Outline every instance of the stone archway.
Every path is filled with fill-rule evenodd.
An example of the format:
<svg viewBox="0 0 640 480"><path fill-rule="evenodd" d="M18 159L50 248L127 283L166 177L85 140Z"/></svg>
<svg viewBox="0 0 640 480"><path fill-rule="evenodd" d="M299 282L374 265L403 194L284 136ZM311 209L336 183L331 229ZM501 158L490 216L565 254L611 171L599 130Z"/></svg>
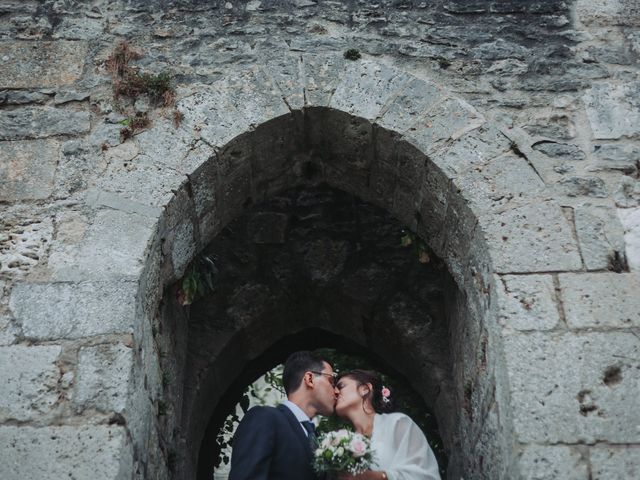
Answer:
<svg viewBox="0 0 640 480"><path fill-rule="evenodd" d="M349 62L339 55L283 56L281 63L249 67L242 76L208 85L192 85L177 92L184 124L176 131L169 121L158 120L152 129L106 152L111 162L83 200L81 213L57 217L57 235L42 277L13 286L9 305L26 338L37 345L11 347L11 361L35 358L25 378L62 378L63 402L44 396L34 424L3 426L3 439L11 438L7 453L36 472L42 465L29 445L65 453L82 444L84 457L98 462L108 478L166 478L180 445L161 435L167 419L164 394L183 395L175 385L165 385L159 357L186 345L179 311L163 319L158 313L166 286L180 278L189 262L232 219L275 192L320 180L383 208L419 234L444 261L463 295L451 305L453 314L459 316L458 349L452 356L457 396L468 399L470 416L460 416L462 471L472 478L518 478L521 472L534 472L536 459L543 456L563 473L574 463L585 469L581 444L588 442L593 455L604 455L640 441L624 397L635 374L626 359L639 350L631 328L638 323L635 277L627 273L587 272L572 231L572 219L567 217L530 163L535 157L530 140L489 123L478 112L440 87L395 68L369 60ZM10 418L31 421L31 415L9 406ZM58 409L76 413L60 427ZM85 217L91 220L81 236L75 228ZM581 378L572 375L574 361L580 362Z"/></svg>
<svg viewBox="0 0 640 480"><path fill-rule="evenodd" d="M498 300L501 287L494 274L580 270L580 256L569 225L558 205L544 197L545 185L519 149L507 137L464 102L452 97L440 88L395 69L369 61L350 63L339 57L307 58L290 57L282 64L249 70L243 78L185 92L179 106L184 115L183 129L198 135L183 160L200 162L167 207L162 249L168 254L163 268L164 284L180 276L195 253L208 243L227 223L253 204L287 188L321 181L381 207L417 232L444 261L463 294L451 300L451 315L457 319L457 349L452 353L453 373L458 398L465 399L469 414L460 418L462 470L468 475L495 479L517 470L509 386L498 323ZM182 467L184 472L194 471L194 458Z"/></svg>

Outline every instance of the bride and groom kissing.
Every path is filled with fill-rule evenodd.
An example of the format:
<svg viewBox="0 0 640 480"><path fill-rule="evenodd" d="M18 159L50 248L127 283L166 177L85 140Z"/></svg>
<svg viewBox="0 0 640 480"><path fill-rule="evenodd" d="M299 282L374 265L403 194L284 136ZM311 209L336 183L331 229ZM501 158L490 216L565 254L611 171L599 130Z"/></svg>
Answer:
<svg viewBox="0 0 640 480"><path fill-rule="evenodd" d="M371 371L353 370L337 375L329 362L309 351L298 351L289 356L285 363L282 378L287 400L276 407L257 406L250 409L242 419L233 439L230 480L317 480L323 476L314 471L314 449L317 444L315 427L311 420L317 415L329 416L334 413L350 422L355 432L369 438L374 457L369 469L354 476L343 471L337 476L341 480L440 480L436 459L422 431L407 415L400 413L388 413L391 404L389 390L383 387L379 374Z"/></svg>

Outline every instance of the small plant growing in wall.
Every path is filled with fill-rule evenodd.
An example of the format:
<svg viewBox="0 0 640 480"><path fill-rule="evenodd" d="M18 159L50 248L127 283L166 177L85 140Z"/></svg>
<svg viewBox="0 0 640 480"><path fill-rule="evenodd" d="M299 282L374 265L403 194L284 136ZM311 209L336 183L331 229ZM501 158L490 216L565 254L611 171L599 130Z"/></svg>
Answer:
<svg viewBox="0 0 640 480"><path fill-rule="evenodd" d="M400 242L402 247L413 247L419 262L423 264L429 263L431 259L429 252L429 248L427 245L422 239L412 232L407 230L402 230L402 236Z"/></svg>
<svg viewBox="0 0 640 480"><path fill-rule="evenodd" d="M136 111L136 101L142 97L146 98L151 107L172 107L175 103L175 92L173 88L171 74L166 71L155 74L141 71L138 67L132 66L131 62L142 57L141 53L133 49L126 41L119 42L105 63L106 67L112 78L114 97L119 103L118 109L128 117L120 123L124 126L120 131L121 141L125 141L150 125L150 121L147 112ZM173 116L174 125L178 126L180 122L175 120L182 115L175 109ZM120 101L127 100L128 105Z"/></svg>
<svg viewBox="0 0 640 480"><path fill-rule="evenodd" d="M356 49L348 49L344 54L344 58L353 61L357 60L361 58L361 56L360 52Z"/></svg>
<svg viewBox="0 0 640 480"><path fill-rule="evenodd" d="M174 93L171 83L171 76L167 71L156 74L141 71L136 67L130 65L130 61L139 59L143 56L131 47L127 42L123 41L118 44L106 62L107 71L112 75L114 94L116 98L127 97L134 101L143 95L147 96L153 106L172 106L175 99Z"/></svg>
<svg viewBox="0 0 640 480"><path fill-rule="evenodd" d="M179 303L184 306L189 305L198 299L201 298L215 290L215 279L218 273L218 269L212 256L200 255L194 259L187 269L182 279L177 283L176 292L176 297Z"/></svg>

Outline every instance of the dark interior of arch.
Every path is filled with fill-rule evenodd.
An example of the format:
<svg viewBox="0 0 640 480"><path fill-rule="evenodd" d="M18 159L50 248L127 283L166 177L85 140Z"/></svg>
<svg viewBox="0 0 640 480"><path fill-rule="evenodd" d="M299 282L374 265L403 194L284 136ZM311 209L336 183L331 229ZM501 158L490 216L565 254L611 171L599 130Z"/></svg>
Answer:
<svg viewBox="0 0 640 480"><path fill-rule="evenodd" d="M389 212L342 191L322 185L293 188L272 196L262 203L253 206L226 226L201 253L213 258L218 270L215 291L191 306L188 316L174 322L188 322L188 331L174 337L175 351L183 349L187 353L174 366L173 376L182 381L175 387L176 406L175 425L166 425L179 433L184 450L191 458L177 462L193 466L179 468L179 478L196 478L195 466L206 469L207 460L198 461L198 451L208 442L207 427L216 423L216 415L229 411L231 399L237 390L280 361L292 347L288 342L296 342L295 349L314 348L322 340L330 342L324 346L350 345L350 349L360 349L406 379L437 417L443 442L447 451L457 450L457 402L452 373L445 293L456 288L444 264L415 236L409 246L401 240L408 233ZM176 308L174 318L181 316Z"/></svg>

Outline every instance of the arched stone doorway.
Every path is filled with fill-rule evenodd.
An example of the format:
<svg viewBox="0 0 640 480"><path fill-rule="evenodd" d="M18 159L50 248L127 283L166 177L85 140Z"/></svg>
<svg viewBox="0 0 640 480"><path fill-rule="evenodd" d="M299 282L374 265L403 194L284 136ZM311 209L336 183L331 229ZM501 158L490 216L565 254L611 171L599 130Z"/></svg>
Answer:
<svg viewBox="0 0 640 480"><path fill-rule="evenodd" d="M327 57L251 70L241 79L184 92L179 107L184 114L183 130L195 133L182 160L187 165L197 165L166 208L157 242L159 271L150 277L161 280L154 291L180 277L193 257L231 221L251 206L289 188L323 182L382 208L417 233L445 263L461 294L449 300L449 315L456 327L451 363L455 395L466 414L457 417L458 452L460 469L468 476L483 478L501 478L517 470L509 388L498 324L496 273L524 273L580 269L580 258L568 224L557 204L543 198L544 184L515 144L465 103L447 95L441 88L386 66L367 61L350 64L337 57ZM200 426L170 440L191 453L176 469L187 479L194 474L197 461L194 449L185 448L200 442L204 428ZM187 341L178 324L181 312L173 312L156 321L173 326L174 333L157 335L159 345L168 338L178 353ZM184 405L176 418L183 427L202 415L203 405ZM214 369L230 369L233 357L220 356ZM228 344L243 349L256 340L246 337ZM198 396L174 390L174 397L194 399ZM286 326L267 325L263 331L286 331ZM171 138L172 146L181 139Z"/></svg>

